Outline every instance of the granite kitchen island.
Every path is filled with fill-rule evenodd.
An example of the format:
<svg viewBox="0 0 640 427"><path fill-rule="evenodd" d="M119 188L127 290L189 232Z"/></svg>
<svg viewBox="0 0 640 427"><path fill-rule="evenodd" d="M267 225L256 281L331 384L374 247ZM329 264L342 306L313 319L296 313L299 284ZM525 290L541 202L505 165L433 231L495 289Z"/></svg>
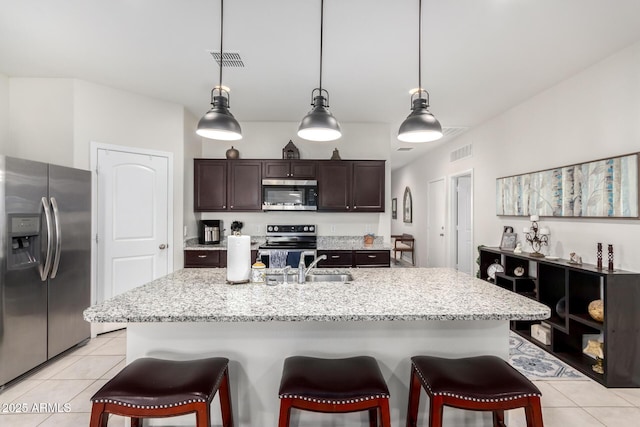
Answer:
<svg viewBox="0 0 640 427"><path fill-rule="evenodd" d="M409 358L417 353L454 357L482 354L490 354L508 358L509 320L541 320L550 316L549 308L532 300L454 270L411 268L407 269L350 269L353 280L346 283L321 282L280 284L273 286L261 284L225 285L225 269L183 269L85 310L85 319L92 322L122 322L127 324L127 362L146 356L180 359L222 355L230 359L231 388L236 426L277 425L279 399L277 395L283 360L290 355L305 355L322 357L345 357L364 354L377 358L390 389L392 425L402 425L406 414L409 374ZM366 413L333 416L294 411L291 425L307 426L325 420L322 425L366 425ZM490 419L475 412L445 411L445 418L464 418L463 425L483 425ZM214 403L212 422L219 425L219 406ZM192 421L171 419L170 424ZM154 420L159 425L168 420Z"/></svg>

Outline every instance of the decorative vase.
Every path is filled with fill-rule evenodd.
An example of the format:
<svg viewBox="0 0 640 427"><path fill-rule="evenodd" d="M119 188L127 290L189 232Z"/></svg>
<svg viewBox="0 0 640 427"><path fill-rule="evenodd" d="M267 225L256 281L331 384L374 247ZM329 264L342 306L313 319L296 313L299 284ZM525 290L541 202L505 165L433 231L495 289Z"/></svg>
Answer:
<svg viewBox="0 0 640 427"><path fill-rule="evenodd" d="M226 158L229 159L238 159L239 157L239 151L232 146L231 148L226 151Z"/></svg>
<svg viewBox="0 0 640 427"><path fill-rule="evenodd" d="M604 310L603 301L600 299L593 301L589 303L588 308L588 312L591 317L595 320L599 322L603 322L604 318Z"/></svg>
<svg viewBox="0 0 640 427"><path fill-rule="evenodd" d="M561 297L558 301L555 308L556 312L561 319L565 319L566 315L566 297Z"/></svg>

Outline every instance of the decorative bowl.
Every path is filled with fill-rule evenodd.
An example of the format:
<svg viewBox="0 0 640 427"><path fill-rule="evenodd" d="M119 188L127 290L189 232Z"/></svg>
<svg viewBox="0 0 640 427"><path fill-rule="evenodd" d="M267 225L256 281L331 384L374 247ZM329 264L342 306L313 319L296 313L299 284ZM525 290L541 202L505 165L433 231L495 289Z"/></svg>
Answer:
<svg viewBox="0 0 640 427"><path fill-rule="evenodd" d="M589 303L588 308L589 315L595 320L599 322L603 322L604 318L604 308L603 301L600 299L593 301Z"/></svg>
<svg viewBox="0 0 640 427"><path fill-rule="evenodd" d="M566 297L561 297L555 307L556 312L561 319L565 319L566 315Z"/></svg>

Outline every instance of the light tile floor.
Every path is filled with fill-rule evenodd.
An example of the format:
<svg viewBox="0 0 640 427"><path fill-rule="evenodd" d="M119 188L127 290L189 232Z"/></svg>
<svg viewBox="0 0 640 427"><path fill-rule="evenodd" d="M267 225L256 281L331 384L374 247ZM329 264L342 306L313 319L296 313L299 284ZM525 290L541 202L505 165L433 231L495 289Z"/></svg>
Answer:
<svg viewBox="0 0 640 427"><path fill-rule="evenodd" d="M126 331L120 330L94 338L85 346L73 351L19 382L8 387L0 393L0 427L19 427L88 426L90 407L89 398L124 366ZM640 425L640 389L608 389L590 380L551 380L547 381L534 381L543 393L542 402L545 427L628 427ZM511 412L509 427L525 427L523 409ZM124 427L124 418L112 417L108 426ZM15 412L25 408L25 413Z"/></svg>

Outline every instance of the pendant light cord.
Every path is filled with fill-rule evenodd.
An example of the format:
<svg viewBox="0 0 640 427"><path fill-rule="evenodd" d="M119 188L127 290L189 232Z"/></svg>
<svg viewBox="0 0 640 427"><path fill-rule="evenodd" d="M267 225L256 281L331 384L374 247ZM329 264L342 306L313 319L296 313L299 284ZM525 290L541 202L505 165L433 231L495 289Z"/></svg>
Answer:
<svg viewBox="0 0 640 427"><path fill-rule="evenodd" d="M419 60L419 64L418 68L419 72L419 84L418 88L419 94L419 98L422 98L422 93L423 91L421 81L421 52L422 30L422 0L419 0L419 39L418 48L419 52L418 56Z"/></svg>
<svg viewBox="0 0 640 427"><path fill-rule="evenodd" d="M320 95L322 95L322 72L323 50L323 24L324 4L324 0L321 0L321 16L320 37L320 70L319 77L320 75L319 83Z"/></svg>
<svg viewBox="0 0 640 427"><path fill-rule="evenodd" d="M224 4L224 0L221 0L220 7L220 48L219 71L219 92L222 96L222 88L223 56L223 18L224 14L223 12Z"/></svg>

